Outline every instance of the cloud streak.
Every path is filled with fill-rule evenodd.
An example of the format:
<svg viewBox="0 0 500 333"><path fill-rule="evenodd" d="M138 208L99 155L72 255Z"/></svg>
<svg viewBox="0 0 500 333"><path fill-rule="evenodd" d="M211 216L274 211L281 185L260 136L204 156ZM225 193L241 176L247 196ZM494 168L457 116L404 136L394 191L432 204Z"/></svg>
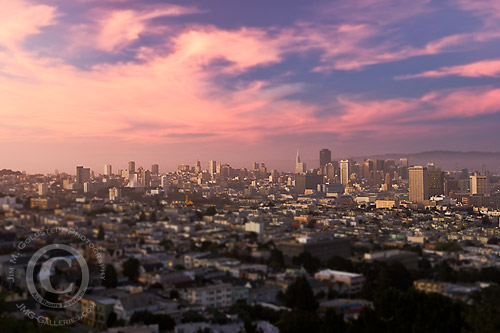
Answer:
<svg viewBox="0 0 500 333"><path fill-rule="evenodd" d="M445 67L435 70L426 71L418 74L398 76L396 79L404 79L427 78L434 78L452 76L458 76L475 78L486 77L498 77L500 74L500 60L494 59L490 60L484 60L468 64L455 66Z"/></svg>

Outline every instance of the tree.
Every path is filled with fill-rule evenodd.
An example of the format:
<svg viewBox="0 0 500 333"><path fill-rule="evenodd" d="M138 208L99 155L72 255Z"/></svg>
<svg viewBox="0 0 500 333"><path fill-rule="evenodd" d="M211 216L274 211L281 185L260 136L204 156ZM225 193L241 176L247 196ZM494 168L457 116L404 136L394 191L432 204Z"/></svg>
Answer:
<svg viewBox="0 0 500 333"><path fill-rule="evenodd" d="M343 271L352 272L354 268L352 262L348 259L343 258L338 256L333 256L326 263L327 267L333 270L338 270Z"/></svg>
<svg viewBox="0 0 500 333"><path fill-rule="evenodd" d="M208 207L205 213L205 215L212 216L216 215L217 214L217 210L216 210L215 206L212 206Z"/></svg>
<svg viewBox="0 0 500 333"><path fill-rule="evenodd" d="M455 252L462 251L462 249L460 245L455 241L450 241L448 242L436 243L435 248L436 251Z"/></svg>
<svg viewBox="0 0 500 333"><path fill-rule="evenodd" d="M317 221L314 219L313 219L309 221L306 226L309 229L314 229L316 225Z"/></svg>
<svg viewBox="0 0 500 333"><path fill-rule="evenodd" d="M497 245L500 241L500 239L499 238L494 236L495 237L490 238L487 242L487 244L493 244Z"/></svg>
<svg viewBox="0 0 500 333"><path fill-rule="evenodd" d="M169 315L163 314L154 314L148 311L137 311L132 314L130 321L131 324L142 323L146 325L158 324L160 331L166 331L164 330L170 331L174 329L176 324L174 319L172 319Z"/></svg>
<svg viewBox="0 0 500 333"><path fill-rule="evenodd" d="M318 304L315 298L313 291L310 286L305 276L299 276L293 283L289 285L284 295L285 305L293 309L308 311L314 312L318 307Z"/></svg>
<svg viewBox="0 0 500 333"><path fill-rule="evenodd" d="M300 265L305 268L307 272L312 275L318 271L321 266L321 262L318 258L313 256L308 252L307 251L302 253L298 256L292 258L292 263L295 265Z"/></svg>
<svg viewBox="0 0 500 333"><path fill-rule="evenodd" d="M212 253L217 253L219 250L219 245L217 243L213 242L213 244L212 242L208 248L208 251Z"/></svg>
<svg viewBox="0 0 500 333"><path fill-rule="evenodd" d="M137 259L133 258L129 258L128 260L123 263L123 275L129 278L129 280L133 281L137 281L139 277L140 273L140 263Z"/></svg>
<svg viewBox="0 0 500 333"><path fill-rule="evenodd" d="M99 226L98 233L98 240L104 240L105 238L105 232L103 227L101 226Z"/></svg>
<svg viewBox="0 0 500 333"><path fill-rule="evenodd" d="M113 265L109 264L107 264L105 270L105 277L103 281L102 285L108 289L117 287L118 280L117 277L117 273Z"/></svg>
<svg viewBox="0 0 500 333"><path fill-rule="evenodd" d="M178 299L179 297L180 296L178 291L174 289L172 289L169 294L170 299Z"/></svg>
<svg viewBox="0 0 500 333"><path fill-rule="evenodd" d="M323 323L321 327L321 332L327 333L332 332L344 332L346 329L346 325L342 314L337 314L334 309L330 308L328 309L327 309L323 318Z"/></svg>
<svg viewBox="0 0 500 333"><path fill-rule="evenodd" d="M157 222L157 218L156 213L157 212L153 211L150 216L150 221L153 222Z"/></svg>
<svg viewBox="0 0 500 333"><path fill-rule="evenodd" d="M198 312L194 310L189 310L184 313L181 320L182 323L197 322L201 322L205 321L205 318Z"/></svg>
<svg viewBox="0 0 500 333"><path fill-rule="evenodd" d="M275 248L270 251L270 256L268 260L268 265L272 268L277 269L284 268L285 266L284 259L283 255L281 251Z"/></svg>
<svg viewBox="0 0 500 333"><path fill-rule="evenodd" d="M106 326L109 328L114 326L117 322L117 314L113 311L109 313L106 323Z"/></svg>
<svg viewBox="0 0 500 333"><path fill-rule="evenodd" d="M285 312L282 316L280 320L277 325L281 333L290 333L315 332L319 332L321 325L321 321L319 317L314 313L309 312L305 311L295 310L293 311Z"/></svg>

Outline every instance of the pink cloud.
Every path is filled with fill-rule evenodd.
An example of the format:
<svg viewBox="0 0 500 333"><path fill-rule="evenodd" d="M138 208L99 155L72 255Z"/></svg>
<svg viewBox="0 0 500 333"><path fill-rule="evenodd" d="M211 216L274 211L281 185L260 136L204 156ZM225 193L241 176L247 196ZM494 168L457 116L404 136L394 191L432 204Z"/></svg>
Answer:
<svg viewBox="0 0 500 333"><path fill-rule="evenodd" d="M488 87L434 92L418 98L398 98L374 101L360 96L341 96L331 105L332 115L319 117L317 113L325 107L314 103L291 100L287 97L304 90L304 85L257 80L228 87L216 85L218 76L235 76L256 67L280 63L286 55L321 51L321 64L317 70L339 69L354 70L373 64L392 61L419 55L436 53L460 42L460 37L448 37L420 49L392 42L374 44L371 40L385 34L385 29L364 23L328 25L302 23L286 29L245 28L230 30L207 26L187 25L165 40L170 53L161 54L145 47L138 49L140 61L96 65L86 71L72 67L56 56L42 57L18 48L0 51L0 81L1 118L0 137L3 141L32 140L39 142L64 138L94 138L104 136L123 142L163 143L211 141L255 142L267 136L293 133L306 134L325 132L348 136L364 131L387 135L411 131L424 126L414 124L426 120L445 120L498 112L500 105L499 90ZM125 47L147 32L153 18L168 15L181 15L166 9L158 11L111 11L97 19L99 23L95 39L91 40L95 47L111 53ZM17 46L29 36L38 33L42 27L55 23L56 12L53 7L33 5L23 2L13 2L9 10L10 15L19 14L19 23L2 23L16 28L6 44ZM191 133L211 133L201 139Z"/></svg>
<svg viewBox="0 0 500 333"><path fill-rule="evenodd" d="M397 79L429 78L451 76L476 77L497 77L500 73L500 60L496 60L484 60L464 65L445 67L435 70L427 71L422 73L411 75L404 75L395 78Z"/></svg>
<svg viewBox="0 0 500 333"><path fill-rule="evenodd" d="M27 1L19 0L0 0L0 45L10 49L19 47L20 45L28 36L40 33L41 28L52 25L56 22L57 14L56 8L51 6L36 4Z"/></svg>
<svg viewBox="0 0 500 333"><path fill-rule="evenodd" d="M193 7L185 7L174 5L165 5L143 10L123 9L97 9L90 12L90 19L92 23L76 25L71 27L72 34L76 34L79 38L70 40L74 48L79 49L87 47L93 48L110 53L119 51L136 41L142 36L157 34L165 31L164 27L152 25L152 20L160 17L179 16L188 14L199 13L199 10Z"/></svg>

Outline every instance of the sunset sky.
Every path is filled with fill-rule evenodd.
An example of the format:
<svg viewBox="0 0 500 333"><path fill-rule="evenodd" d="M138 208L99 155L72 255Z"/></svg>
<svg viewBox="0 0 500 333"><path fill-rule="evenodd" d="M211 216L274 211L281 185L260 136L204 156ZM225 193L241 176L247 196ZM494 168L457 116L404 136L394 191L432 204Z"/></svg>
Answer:
<svg viewBox="0 0 500 333"><path fill-rule="evenodd" d="M89 166L101 174L103 163L111 163L114 169L124 169L129 159L146 167L159 162L162 171L173 170L177 164L213 159L239 167L249 167L252 161L264 161L269 167L292 170L297 148L311 167L317 166L319 148L330 148L334 159L367 154L437 150L457 150L500 151L500 0L362 0L352 1L270 0L138 1L116 0L48 0L44 1L0 0L0 167L31 172L73 171L77 164Z"/></svg>

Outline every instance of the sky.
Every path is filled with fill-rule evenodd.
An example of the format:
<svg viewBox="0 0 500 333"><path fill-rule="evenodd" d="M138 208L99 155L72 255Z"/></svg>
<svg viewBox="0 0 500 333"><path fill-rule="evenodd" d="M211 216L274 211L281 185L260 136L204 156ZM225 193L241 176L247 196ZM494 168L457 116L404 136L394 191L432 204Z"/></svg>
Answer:
<svg viewBox="0 0 500 333"><path fill-rule="evenodd" d="M373 154L415 152L434 150L497 151L500 140L500 0L314 0L240 0L168 1L96 0L0 0L0 167L31 172L74 171L76 165L87 165L99 173L107 162L115 169L126 169L129 159L145 167L158 162L162 171L174 170L179 163L194 164L198 159L205 165L210 158L237 167L251 167L252 161L263 162L270 168L293 170L297 148L310 167L317 167L320 148L330 148L334 159Z"/></svg>

